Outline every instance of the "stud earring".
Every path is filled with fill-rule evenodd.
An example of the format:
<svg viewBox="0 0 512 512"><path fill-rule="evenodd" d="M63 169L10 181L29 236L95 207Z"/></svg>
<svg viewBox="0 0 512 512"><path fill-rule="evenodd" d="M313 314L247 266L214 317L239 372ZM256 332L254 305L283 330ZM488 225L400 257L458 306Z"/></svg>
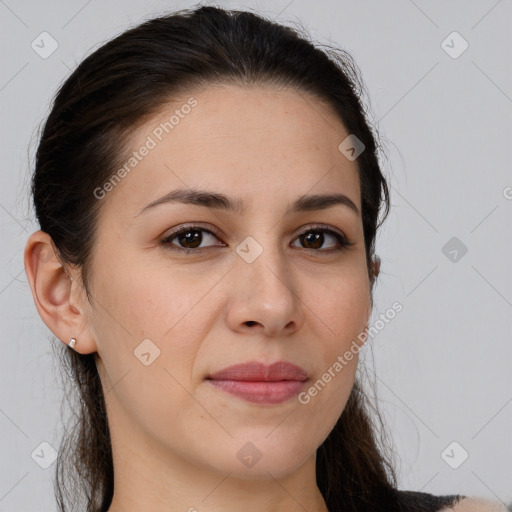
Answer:
<svg viewBox="0 0 512 512"><path fill-rule="evenodd" d="M70 342L68 344L69 347L73 349L74 349L74 347L77 341L75 338L71 338Z"/></svg>

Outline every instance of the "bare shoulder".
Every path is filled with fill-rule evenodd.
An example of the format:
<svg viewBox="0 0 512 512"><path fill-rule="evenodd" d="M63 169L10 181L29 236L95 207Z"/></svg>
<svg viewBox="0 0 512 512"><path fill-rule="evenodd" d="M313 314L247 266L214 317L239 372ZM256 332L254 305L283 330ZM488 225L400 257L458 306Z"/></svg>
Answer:
<svg viewBox="0 0 512 512"><path fill-rule="evenodd" d="M444 508L439 512L507 512L512 510L505 505L499 502L476 497L469 497L469 496L462 499L450 508Z"/></svg>

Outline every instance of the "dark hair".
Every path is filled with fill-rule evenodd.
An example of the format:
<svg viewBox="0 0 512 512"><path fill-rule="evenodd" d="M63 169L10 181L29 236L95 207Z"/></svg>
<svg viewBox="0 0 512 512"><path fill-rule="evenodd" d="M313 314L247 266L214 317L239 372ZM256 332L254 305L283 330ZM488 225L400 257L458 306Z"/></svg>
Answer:
<svg viewBox="0 0 512 512"><path fill-rule="evenodd" d="M42 230L51 236L63 265L79 267L88 299L93 301L88 289L88 279L97 218L102 203L92 192L105 183L124 159L130 135L145 121L179 93L215 84L256 85L271 84L307 93L330 107L339 116L348 132L355 135L366 147L357 159L361 188L362 218L368 271L372 287L376 276L372 271L376 232L389 212L389 191L378 161L378 145L360 98L365 91L357 67L348 52L323 45L316 45L298 30L277 24L253 13L198 5L195 9L183 10L146 21L114 38L86 57L58 90L40 138L32 181L32 192L36 215ZM357 378L346 406L335 426L317 452L317 483L331 512L397 510L396 476L390 453L386 453L386 436L382 427L378 437L375 417L384 424L375 404L373 419L369 400ZM87 512L103 512L109 508L113 494L113 464L109 428L103 392L96 365L97 354L82 355L58 343L61 362L75 384L70 392L78 392L75 423L64 437L57 462L55 491L60 511L74 510L78 498L84 499ZM379 223L379 216L384 206L384 214Z"/></svg>

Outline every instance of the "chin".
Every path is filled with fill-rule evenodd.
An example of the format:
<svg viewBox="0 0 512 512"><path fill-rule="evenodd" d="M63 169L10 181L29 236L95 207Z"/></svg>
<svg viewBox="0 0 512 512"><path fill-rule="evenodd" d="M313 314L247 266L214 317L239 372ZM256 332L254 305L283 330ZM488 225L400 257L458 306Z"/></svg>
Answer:
<svg viewBox="0 0 512 512"><path fill-rule="evenodd" d="M278 479L284 478L293 473L305 463L315 452L314 445L308 449L304 444L304 439L298 438L296 444L290 444L279 438L274 439L266 438L257 439L248 436L243 439L233 440L217 460L222 460L222 468L217 468L224 472L231 472L231 477L249 480L267 479L271 476Z"/></svg>

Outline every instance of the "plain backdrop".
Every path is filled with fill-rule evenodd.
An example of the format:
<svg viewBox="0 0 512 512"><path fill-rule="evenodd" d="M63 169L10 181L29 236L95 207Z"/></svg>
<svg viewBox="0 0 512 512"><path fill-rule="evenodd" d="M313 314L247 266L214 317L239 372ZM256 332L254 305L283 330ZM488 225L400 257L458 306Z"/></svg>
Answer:
<svg viewBox="0 0 512 512"><path fill-rule="evenodd" d="M252 9L285 24L300 22L317 42L331 44L349 51L359 66L369 94L370 120L380 132L386 153L381 162L391 186L392 210L377 239L377 251L382 260L381 274L376 287L373 323L398 300L404 309L382 328L362 353L361 363L375 370L379 401L396 449L401 488L440 494L478 495L505 502L512 500L512 276L511 263L512 176L510 158L512 130L512 1L428 1L412 0L376 1L280 0L276 1L216 2L220 6ZM56 511L52 482L55 463L45 469L37 461L37 453L50 453L48 444L57 448L60 437L60 391L50 343L52 335L37 314L23 268L23 251L28 235L37 229L30 204L28 187L39 125L48 113L50 102L59 85L84 57L111 37L151 16L196 5L192 2L126 0L30 1L0 0L1 63L0 76L1 136L0 211L0 309L2 317L2 356L0 360L0 512ZM46 59L32 47L48 32L58 46Z"/></svg>

